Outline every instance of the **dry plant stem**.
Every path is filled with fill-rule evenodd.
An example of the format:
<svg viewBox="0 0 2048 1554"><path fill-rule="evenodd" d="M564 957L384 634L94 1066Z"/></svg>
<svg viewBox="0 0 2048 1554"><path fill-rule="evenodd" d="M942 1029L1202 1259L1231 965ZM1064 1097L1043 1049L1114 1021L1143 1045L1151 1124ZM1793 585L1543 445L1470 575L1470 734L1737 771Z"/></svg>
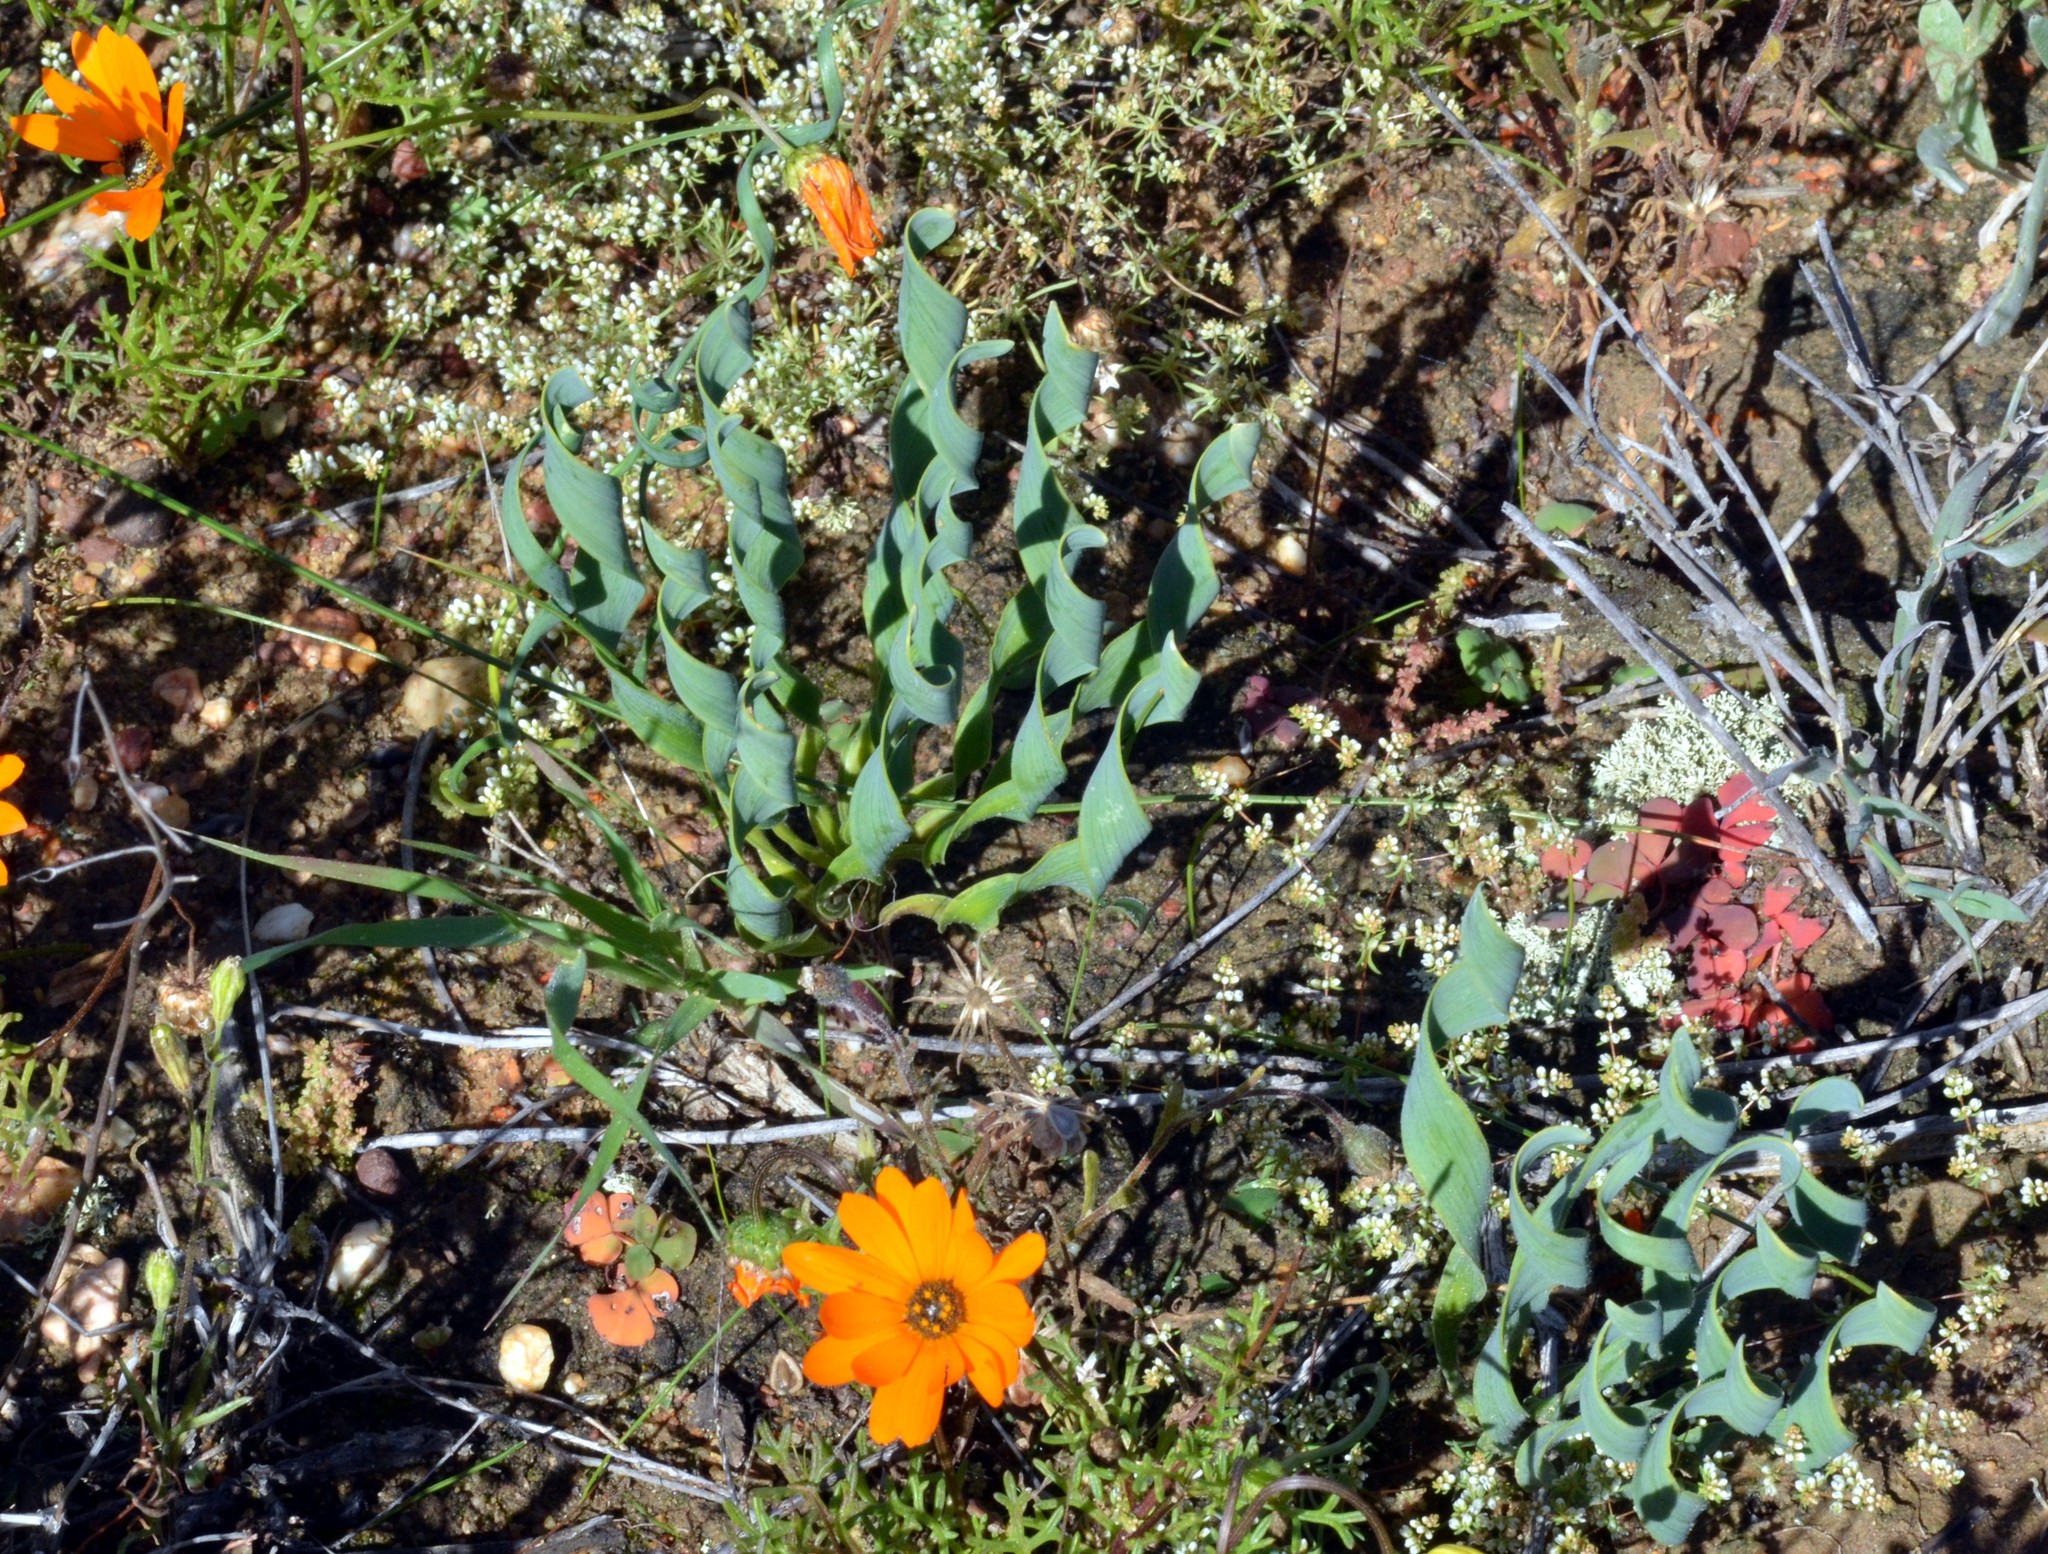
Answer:
<svg viewBox="0 0 2048 1554"><path fill-rule="evenodd" d="M1795 725L1780 676L1781 670L1833 715L1839 728L1844 721L1824 665L1821 679L1808 672L1788 646L1767 631L1685 539L1675 513L1600 424L1593 399L1576 397L1544 364L1532 358L1524 359L1569 412L1597 441L1619 475L1632 487L1644 513L1644 530L1715 611L1717 620L1744 642L1764 678L1772 700L1789 731ZM1670 467L1675 462L1650 452L1658 464Z"/></svg>
<svg viewBox="0 0 2048 1554"><path fill-rule="evenodd" d="M1920 1018L1934 1003L1952 980L1966 967L1977 963L1979 953L2003 924L1994 919L1985 922L1973 935L1969 942L1951 955L1936 972L1915 1006L1902 1025L1909 1026ZM2030 916L2048 899L2048 868L2044 868L2012 895L2012 901Z"/></svg>
<svg viewBox="0 0 2048 1554"><path fill-rule="evenodd" d="M1246 902L1223 918L1157 968L1143 975L1104 1006L1076 1024L1066 1035L1069 1043L1098 1028L1164 980L1180 971L1289 885L1341 829L1372 777L1371 767L1362 770L1333 815L1300 858L1280 870Z"/></svg>
<svg viewBox="0 0 2048 1554"><path fill-rule="evenodd" d="M1923 466L1897 415L1896 396L1880 382L1875 361L1855 317L1854 307L1824 223L1816 223L1815 236L1827 273L1828 285L1822 288L1810 265L1801 264L1801 277L1821 308L1842 351L1852 380L1872 404L1887 456L1911 494L1917 515L1930 534L1935 533L1941 507ZM1982 634L1970 596L1967 561L1959 560L1947 567L1948 580L1964 630L1964 637L1979 684L1978 701L1990 723L1996 684L1983 682L1988 668L1995 671L1997 658L1987 660ZM2012 761L2002 727L1993 726L1993 742L2001 776L2001 792L2009 801L2014 787ZM1792 366L1810 383L1815 381L1780 350L1776 358ZM1859 419L1834 394L1827 398L1855 422ZM1930 695L1938 688L1938 679L1930 685Z"/></svg>
<svg viewBox="0 0 2048 1554"><path fill-rule="evenodd" d="M1785 532L1783 542L1788 550L1798 543L1808 529L1835 499L1877 444L1876 436L1865 434L1852 451L1833 471L1820 491ZM1987 300L1949 338L1898 390L1903 395L1917 394L1968 344L1995 304Z"/></svg>
<svg viewBox="0 0 2048 1554"><path fill-rule="evenodd" d="M413 1149L500 1143L586 1144L601 1137L604 1130L596 1127L548 1126L424 1130L370 1140L361 1148ZM738 1147L855 1132L868 1124L856 1117L831 1117L792 1123L756 1123L728 1129L657 1129L663 1143L687 1147ZM1234 1097L1242 1099L1305 1096L1344 1096L1354 1093L1351 1085L1339 1082L1308 1083L1282 1078L1266 1084L1183 1091L1183 1103L1191 1107L1212 1107ZM1167 1096L1158 1092L1129 1092L1116 1095L1080 1097L1081 1104L1101 1110L1149 1110L1164 1104ZM979 1109L970 1103L931 1107L932 1120L971 1120ZM922 1111L898 1112L897 1119L906 1127L916 1127L925 1120Z"/></svg>
<svg viewBox="0 0 2048 1554"><path fill-rule="evenodd" d="M1685 681L1652 644L1647 634L1605 593L1551 536L1543 534L1515 504L1503 503L1503 510L1524 538L1575 585L1699 723L1706 728L1759 794L1774 806L1785 846L1834 896L1861 937L1870 944L1878 943L1876 923L1844 874L1827 858L1793 808L1778 796L1764 773Z"/></svg>
<svg viewBox="0 0 2048 1554"><path fill-rule="evenodd" d="M0 1378L0 1409L9 1405L26 1365L40 1347L39 1323L51 1306L59 1275L78 1238L78 1218L86 1193L96 1179L102 1143L122 1074L121 1065L133 1019L140 959L144 941L140 931L155 914L146 907L132 927L127 943L126 979L114 1034L109 1049L92 1126L87 1136L80 1171L80 1190L73 1196L62 1233L25 1322L29 1334ZM160 853L145 894L145 902L158 901L158 886L168 873L168 857ZM80 695L90 693L90 677ZM110 736L109 755L114 755Z"/></svg>
<svg viewBox="0 0 2048 1554"><path fill-rule="evenodd" d="M1973 1064L2017 1029L2037 1019L2048 1006L2048 989L2007 1004L1995 1014L1995 1020L1987 1033L1959 1055L1891 1091L1869 1101L1856 1115L1858 1121L1890 1109L1938 1084L1950 1072Z"/></svg>
<svg viewBox="0 0 2048 1554"><path fill-rule="evenodd" d="M430 728L418 736L409 769L401 816L400 868L408 873L414 870L413 832L419 790L425 768L432 755L437 737ZM460 1030L467 1031L467 1022L444 981L433 948L422 944L417 951L438 1000ZM418 893L408 892L405 897L408 919L419 920L423 915Z"/></svg>
<svg viewBox="0 0 2048 1554"><path fill-rule="evenodd" d="M1418 89L1561 250L1569 264L1578 272L1606 315L1656 377L1714 457L1724 477L1733 484L1772 553L1783 581L1800 614L1803 631L1826 693L1815 697L1839 719L1843 718L1841 698L1834 684L1821 632L1779 535L1769 521L1768 511L1705 414L1680 385L1656 350L1652 347L1549 215L1493 151L1477 138L1439 93L1424 82Z"/></svg>
<svg viewBox="0 0 2048 1554"><path fill-rule="evenodd" d="M231 1281L248 1298L265 1302L273 1313L290 1321L312 1325L353 1350L383 1372L404 1382L438 1405L459 1411L477 1420L507 1428L585 1462L599 1464L623 1476L699 1499L724 1504L732 1499L730 1491L710 1480L636 1453L616 1441L594 1440L566 1433L559 1428L483 1407L462 1398L437 1391L323 1314L287 1303L268 1290L243 1289ZM530 1394L532 1401L566 1407L544 1394ZM601 1430L603 1426L585 1416L587 1422Z"/></svg>

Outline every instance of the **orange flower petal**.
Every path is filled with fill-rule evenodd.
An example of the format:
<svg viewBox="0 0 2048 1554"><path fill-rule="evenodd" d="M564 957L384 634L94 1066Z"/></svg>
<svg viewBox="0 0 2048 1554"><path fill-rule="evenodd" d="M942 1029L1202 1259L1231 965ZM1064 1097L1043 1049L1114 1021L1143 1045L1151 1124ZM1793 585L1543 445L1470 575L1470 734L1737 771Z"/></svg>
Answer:
<svg viewBox="0 0 2048 1554"><path fill-rule="evenodd" d="M74 35L74 57L83 78L132 122L135 132L130 138L139 140L143 123L163 123L163 105L155 75L140 44L109 26L102 26L96 37L86 41L84 33Z"/></svg>
<svg viewBox="0 0 2048 1554"><path fill-rule="evenodd" d="M635 1289L589 1297L587 1304L593 1326L602 1339L618 1347L640 1347L651 1341L656 1332L655 1313L648 1300Z"/></svg>
<svg viewBox="0 0 2048 1554"><path fill-rule="evenodd" d="M964 1290L985 1281L995 1261L993 1250L975 1225L973 1212L964 1189L955 1200L953 1231L944 1276Z"/></svg>
<svg viewBox="0 0 2048 1554"><path fill-rule="evenodd" d="M39 149L96 162L103 162L119 156L120 146L91 124L82 125L55 115L31 114L11 118L10 123L15 132L26 143Z"/></svg>
<svg viewBox="0 0 2048 1554"><path fill-rule="evenodd" d="M94 196L88 203L88 208L96 213L119 212L125 214L125 231L131 241L146 242L160 224L163 210L163 196L160 182L153 181L148 185L131 190L116 190Z"/></svg>
<svg viewBox="0 0 2048 1554"><path fill-rule="evenodd" d="M838 1338L853 1338L900 1329L903 1324L905 1307L902 1299L893 1300L860 1289L828 1295L821 1308L820 1320L826 1335Z"/></svg>
<svg viewBox="0 0 2048 1554"><path fill-rule="evenodd" d="M855 1380L854 1361L865 1350L885 1340L881 1338L839 1339L825 1337L816 1341L806 1354L803 1367L806 1378L815 1385L829 1387L845 1385Z"/></svg>
<svg viewBox="0 0 2048 1554"><path fill-rule="evenodd" d="M924 1356L906 1377L878 1389L870 1417L870 1432L877 1445L900 1439L907 1448L928 1444L937 1427L945 1393L942 1364L936 1355Z"/></svg>
<svg viewBox="0 0 2048 1554"><path fill-rule="evenodd" d="M27 822L22 812L13 804L0 799L0 836L10 835L25 829Z"/></svg>
<svg viewBox="0 0 2048 1554"><path fill-rule="evenodd" d="M862 1351L853 1358L854 1377L866 1385L881 1387L895 1382L909 1371L928 1346L925 1340L901 1325L894 1333Z"/></svg>
<svg viewBox="0 0 2048 1554"><path fill-rule="evenodd" d="M865 1252L914 1285L919 1280L918 1259L898 1218L874 1198L859 1194L848 1193L841 1196L839 1203L840 1220L849 1237Z"/></svg>
<svg viewBox="0 0 2048 1554"><path fill-rule="evenodd" d="M168 169L172 154L181 142L184 125L184 107L185 85L181 82L172 84L167 98L165 121L166 131L164 144L159 150L159 155Z"/></svg>
<svg viewBox="0 0 2048 1554"><path fill-rule="evenodd" d="M1030 1277L1040 1270L1046 1255L1046 1244L1042 1235L1035 1231L1025 1233L1010 1243L996 1259L994 1264L986 1276L986 1281L1016 1282Z"/></svg>
<svg viewBox="0 0 2048 1554"><path fill-rule="evenodd" d="M978 1327L990 1328L1001 1334L1012 1346L1020 1348L1030 1342L1035 1330L1035 1319L1028 1303L1015 1285L1006 1283L987 1283L966 1292L967 1321Z"/></svg>
<svg viewBox="0 0 2048 1554"><path fill-rule="evenodd" d="M0 886L8 885L10 877L6 867L4 861L0 861Z"/></svg>
<svg viewBox="0 0 2048 1554"><path fill-rule="evenodd" d="M120 116L105 100L56 71L47 69L42 71L42 89L62 115L71 120L76 130L102 136L107 144L117 147L128 127ZM107 156L118 154L110 151Z"/></svg>
<svg viewBox="0 0 2048 1554"><path fill-rule="evenodd" d="M800 1282L827 1295L859 1288L900 1301L908 1299L914 1283L872 1257L849 1248L810 1242L794 1242L784 1249L784 1263Z"/></svg>
<svg viewBox="0 0 2048 1554"><path fill-rule="evenodd" d="M10 787L18 781L25 771L25 763L18 754L0 754L0 791Z"/></svg>
<svg viewBox="0 0 2048 1554"><path fill-rule="evenodd" d="M954 1337L966 1357L968 1378L985 1402L992 1407L1001 1406L1007 1388L1019 1368L1015 1351L1006 1345L985 1343L972 1326L963 1329Z"/></svg>
<svg viewBox="0 0 2048 1554"><path fill-rule="evenodd" d="M953 1229L953 1211L944 1188L936 1179L926 1178L889 1203L903 1224L907 1238L917 1260L917 1277L921 1282L945 1277L948 1251Z"/></svg>

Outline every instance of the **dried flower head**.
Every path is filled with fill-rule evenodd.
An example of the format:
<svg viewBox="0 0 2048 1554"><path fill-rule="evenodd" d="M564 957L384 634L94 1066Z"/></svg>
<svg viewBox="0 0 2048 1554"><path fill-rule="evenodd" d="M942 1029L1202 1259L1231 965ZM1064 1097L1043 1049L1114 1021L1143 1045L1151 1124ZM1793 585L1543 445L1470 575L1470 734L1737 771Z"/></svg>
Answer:
<svg viewBox="0 0 2048 1554"><path fill-rule="evenodd" d="M848 277L856 275L858 265L876 253L883 236L876 225L869 199L849 165L831 155L814 155L791 164L795 191L814 217Z"/></svg>

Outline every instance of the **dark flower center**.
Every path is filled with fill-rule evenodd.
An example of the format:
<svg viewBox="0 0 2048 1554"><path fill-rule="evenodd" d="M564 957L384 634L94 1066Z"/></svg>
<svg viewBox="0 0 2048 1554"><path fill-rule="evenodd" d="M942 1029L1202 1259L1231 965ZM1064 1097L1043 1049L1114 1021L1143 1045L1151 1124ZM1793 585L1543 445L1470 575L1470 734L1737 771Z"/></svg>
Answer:
<svg viewBox="0 0 2048 1554"><path fill-rule="evenodd" d="M135 189L141 187L164 171L163 165L150 145L145 141L122 144L120 159L127 189Z"/></svg>
<svg viewBox="0 0 2048 1554"><path fill-rule="evenodd" d="M911 1294L906 1304L905 1322L915 1334L928 1340L936 1340L952 1335L964 1322L964 1300L958 1288L950 1281L934 1280L919 1285Z"/></svg>

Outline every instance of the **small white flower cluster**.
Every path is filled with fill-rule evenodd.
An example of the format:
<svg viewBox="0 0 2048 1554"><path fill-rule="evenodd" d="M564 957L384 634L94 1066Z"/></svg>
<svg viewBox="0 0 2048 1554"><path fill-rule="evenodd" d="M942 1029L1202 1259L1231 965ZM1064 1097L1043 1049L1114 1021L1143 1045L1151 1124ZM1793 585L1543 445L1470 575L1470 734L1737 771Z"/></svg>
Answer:
<svg viewBox="0 0 2048 1554"><path fill-rule="evenodd" d="M2005 1248L1995 1240L1987 1240L1978 1246L1979 1268L1961 1282L1965 1297L1952 1314L1943 1320L1927 1353L1938 1371L1950 1368L1998 1321L2006 1306L2005 1288L2011 1281L2011 1272Z"/></svg>
<svg viewBox="0 0 2048 1554"><path fill-rule="evenodd" d="M1593 791L1614 804L1608 819L1633 820L1636 808L1654 797L1686 802L1701 792L1713 793L1738 769L1712 734L1674 698L1662 698L1652 714L1633 722L1595 761L1591 782ZM1725 690L1711 699L1708 708L1761 770L1768 772L1793 759L1776 711L1767 699ZM1807 785L1797 779L1784 785L1788 795Z"/></svg>
<svg viewBox="0 0 2048 1554"><path fill-rule="evenodd" d="M1451 1470L1439 1475L1431 1486L1438 1494L1453 1496L1446 1523L1448 1530L1463 1540L1488 1543L1514 1535L1518 1531L1524 1502L1504 1461L1475 1453Z"/></svg>
<svg viewBox="0 0 2048 1554"><path fill-rule="evenodd" d="M1838 1513L1848 1510L1878 1511L1886 1508L1890 1502L1864 1465L1851 1454L1845 1453L1814 1472L1798 1476L1792 1486L1792 1500L1802 1508L1812 1508L1825 1499L1831 1511Z"/></svg>
<svg viewBox="0 0 2048 1554"><path fill-rule="evenodd" d="M1726 1472L1726 1464L1731 1454L1727 1452L1710 1453L1703 1458L1700 1464L1696 1489L1701 1499L1712 1505L1727 1504L1732 1498L1733 1490Z"/></svg>
<svg viewBox="0 0 2048 1554"><path fill-rule="evenodd" d="M1944 1095L1956 1104L1952 1116L1965 1125L1966 1132L1955 1140L1948 1166L1948 1175L1983 1192L1996 1192L2002 1183L1990 1149L1997 1141L1999 1129L1980 1120L1984 1107L1983 1099L1975 1095L1975 1082L1959 1069L1946 1075L1942 1086Z"/></svg>
<svg viewBox="0 0 2048 1554"><path fill-rule="evenodd" d="M1455 960L1460 933L1460 926L1450 918L1418 919L1411 925L1410 936L1418 951L1423 972L1430 978L1438 978L1448 972Z"/></svg>
<svg viewBox="0 0 2048 1554"><path fill-rule="evenodd" d="M1356 768L1362 758L1363 750L1359 741L1343 732L1341 723L1334 713L1313 704L1303 703L1291 707L1288 714L1305 732L1310 749L1333 748L1340 771L1349 771Z"/></svg>

